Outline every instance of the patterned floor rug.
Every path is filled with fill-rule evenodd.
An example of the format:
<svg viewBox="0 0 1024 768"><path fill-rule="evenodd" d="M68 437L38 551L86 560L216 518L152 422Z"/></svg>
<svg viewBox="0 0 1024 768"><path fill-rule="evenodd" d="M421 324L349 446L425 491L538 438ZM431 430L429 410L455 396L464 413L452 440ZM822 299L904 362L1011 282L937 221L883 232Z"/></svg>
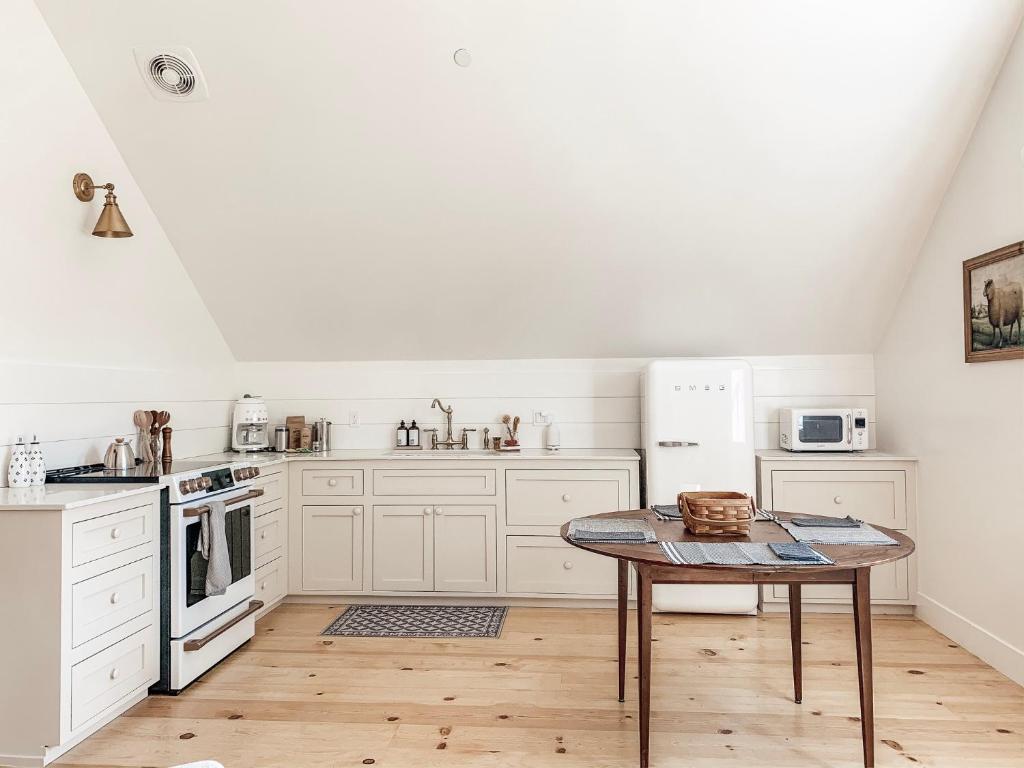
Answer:
<svg viewBox="0 0 1024 768"><path fill-rule="evenodd" d="M508 607L482 606L381 605L355 605L349 607L320 634L325 635L357 637L396 637L443 638L500 637Z"/></svg>

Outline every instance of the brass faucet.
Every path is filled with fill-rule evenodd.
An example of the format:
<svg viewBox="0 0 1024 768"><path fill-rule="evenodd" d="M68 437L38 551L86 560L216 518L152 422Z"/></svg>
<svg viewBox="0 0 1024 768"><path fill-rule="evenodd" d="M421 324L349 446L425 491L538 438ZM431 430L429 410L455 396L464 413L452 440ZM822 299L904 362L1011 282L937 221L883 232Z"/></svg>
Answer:
<svg viewBox="0 0 1024 768"><path fill-rule="evenodd" d="M446 414L447 432L446 439L438 441L436 428L424 430L431 433L431 450L438 450L441 445L450 450L458 446L464 450L468 449L468 433L477 431L474 429L462 428L461 440L454 439L452 422L453 416L453 409L451 406L445 407L437 397L431 402L431 408L437 408Z"/></svg>

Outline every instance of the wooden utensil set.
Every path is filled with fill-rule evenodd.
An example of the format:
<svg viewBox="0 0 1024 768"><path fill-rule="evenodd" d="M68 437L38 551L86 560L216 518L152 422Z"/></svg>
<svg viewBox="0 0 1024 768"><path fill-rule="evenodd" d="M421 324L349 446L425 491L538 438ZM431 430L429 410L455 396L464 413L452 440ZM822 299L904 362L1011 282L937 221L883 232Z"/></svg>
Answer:
<svg viewBox="0 0 1024 768"><path fill-rule="evenodd" d="M133 421L140 431L139 448L139 458L144 462L148 463L160 460L167 464L172 458L171 442L172 428L166 426L169 422L171 417L169 411L145 410L138 410L134 412ZM159 442L162 435L162 450Z"/></svg>

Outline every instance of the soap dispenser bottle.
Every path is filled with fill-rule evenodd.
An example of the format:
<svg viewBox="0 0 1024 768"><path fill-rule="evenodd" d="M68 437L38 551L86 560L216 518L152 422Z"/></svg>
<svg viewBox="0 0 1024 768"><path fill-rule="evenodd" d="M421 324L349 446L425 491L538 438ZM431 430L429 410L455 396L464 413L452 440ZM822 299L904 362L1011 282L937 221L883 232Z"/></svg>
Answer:
<svg viewBox="0 0 1024 768"><path fill-rule="evenodd" d="M413 419L408 430L408 447L420 447L420 430L416 423L415 419Z"/></svg>
<svg viewBox="0 0 1024 768"><path fill-rule="evenodd" d="M8 470L7 478L9 487L27 487L31 484L28 465L28 454L22 437L19 437L17 443L12 450Z"/></svg>
<svg viewBox="0 0 1024 768"><path fill-rule="evenodd" d="M546 446L549 451L558 451L560 448L560 430L554 419L554 414L550 414L548 424L546 430Z"/></svg>
<svg viewBox="0 0 1024 768"><path fill-rule="evenodd" d="M30 485L37 486L44 485L46 468L42 451L36 435L33 435L33 439L28 452L28 458L27 462Z"/></svg>
<svg viewBox="0 0 1024 768"><path fill-rule="evenodd" d="M409 442L409 432L403 419L397 430L396 446L400 448L408 447Z"/></svg>

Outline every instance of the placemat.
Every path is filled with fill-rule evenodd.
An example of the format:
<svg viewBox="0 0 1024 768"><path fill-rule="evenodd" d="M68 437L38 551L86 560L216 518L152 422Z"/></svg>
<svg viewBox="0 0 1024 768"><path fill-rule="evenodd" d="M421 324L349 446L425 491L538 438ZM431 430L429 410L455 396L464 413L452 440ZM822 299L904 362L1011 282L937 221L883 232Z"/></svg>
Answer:
<svg viewBox="0 0 1024 768"><path fill-rule="evenodd" d="M867 524L863 524L857 528L800 527L787 522L778 523L797 541L812 544L841 545L898 545L897 541Z"/></svg>
<svg viewBox="0 0 1024 768"><path fill-rule="evenodd" d="M667 558L676 565L703 565L707 564L726 565L762 565L779 566L832 565L834 561L815 550L820 559L816 561L800 561L786 560L777 556L771 549L768 544L731 542L724 543L676 542L661 541L659 545Z"/></svg>
<svg viewBox="0 0 1024 768"><path fill-rule="evenodd" d="M569 539L585 543L596 543L600 542L615 543L656 543L656 534L648 521L644 520L635 520L608 518L581 518L570 521L568 532Z"/></svg>

